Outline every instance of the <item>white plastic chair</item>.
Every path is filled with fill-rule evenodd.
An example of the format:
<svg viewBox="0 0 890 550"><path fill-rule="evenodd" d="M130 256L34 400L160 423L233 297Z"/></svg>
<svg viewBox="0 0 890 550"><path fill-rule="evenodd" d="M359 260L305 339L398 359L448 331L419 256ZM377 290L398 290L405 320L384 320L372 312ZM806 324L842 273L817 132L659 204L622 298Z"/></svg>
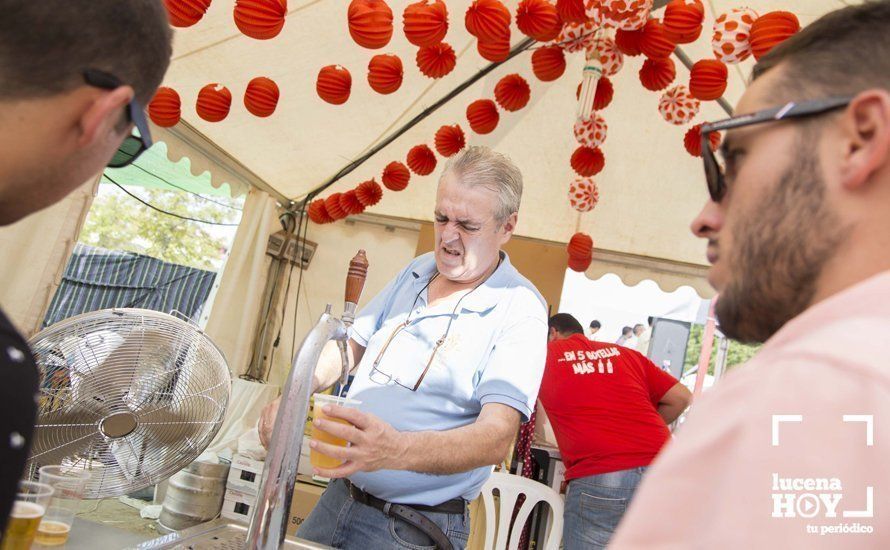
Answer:
<svg viewBox="0 0 890 550"><path fill-rule="evenodd" d="M486 524L484 550L506 550L508 537L510 542L509 549L516 550L526 521L536 504L543 501L549 505L551 514L543 543L538 547L544 550L558 550L562 536L564 503L559 494L547 485L515 475L494 472L483 487L482 494L485 510ZM526 499L521 507L511 528L510 524L515 505L520 494L524 494ZM499 490L499 514L496 515L493 494L494 490ZM495 532L498 536L495 542Z"/></svg>

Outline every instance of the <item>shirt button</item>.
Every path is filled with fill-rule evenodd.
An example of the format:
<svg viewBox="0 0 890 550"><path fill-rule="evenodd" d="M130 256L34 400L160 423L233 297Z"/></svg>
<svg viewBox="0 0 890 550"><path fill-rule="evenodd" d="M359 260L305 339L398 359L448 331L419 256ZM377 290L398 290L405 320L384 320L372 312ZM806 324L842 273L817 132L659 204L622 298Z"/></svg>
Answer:
<svg viewBox="0 0 890 550"><path fill-rule="evenodd" d="M9 346L6 351L9 359L16 363L20 363L25 359L25 355L22 351L15 347Z"/></svg>
<svg viewBox="0 0 890 550"><path fill-rule="evenodd" d="M10 447L16 450L20 449L24 446L25 442L25 438L19 433L14 431L10 435Z"/></svg>

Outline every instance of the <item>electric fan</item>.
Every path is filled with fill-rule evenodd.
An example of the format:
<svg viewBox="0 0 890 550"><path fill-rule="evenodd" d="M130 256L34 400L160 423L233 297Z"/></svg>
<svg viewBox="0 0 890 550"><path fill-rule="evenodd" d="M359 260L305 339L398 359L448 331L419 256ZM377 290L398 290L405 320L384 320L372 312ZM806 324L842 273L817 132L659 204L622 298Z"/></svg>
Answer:
<svg viewBox="0 0 890 550"><path fill-rule="evenodd" d="M230 394L231 378L222 352L194 325L167 314L143 309L113 309L92 312L66 319L43 330L29 341L43 375L38 397L39 411L29 463L33 470L43 465L56 464L89 471L91 475L85 498L103 498L134 492L159 482L192 462L209 444L221 426Z"/></svg>

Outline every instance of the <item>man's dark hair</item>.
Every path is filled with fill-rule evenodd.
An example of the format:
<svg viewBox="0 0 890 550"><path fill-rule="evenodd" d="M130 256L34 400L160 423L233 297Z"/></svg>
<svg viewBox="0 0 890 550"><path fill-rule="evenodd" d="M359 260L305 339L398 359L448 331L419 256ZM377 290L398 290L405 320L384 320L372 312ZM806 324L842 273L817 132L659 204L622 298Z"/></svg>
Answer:
<svg viewBox="0 0 890 550"><path fill-rule="evenodd" d="M0 99L17 99L49 96L68 91L84 84L83 72L86 68L110 73L134 88L137 98L144 104L150 100L167 70L172 52L172 32L162 0L0 0Z"/></svg>
<svg viewBox="0 0 890 550"><path fill-rule="evenodd" d="M647 318L647 322L650 327L653 325L654 317L652 316L648 316Z"/></svg>
<svg viewBox="0 0 890 550"><path fill-rule="evenodd" d="M559 313L550 317L548 324L549 328L554 328L559 333L563 335L583 334L583 328L580 322L576 318L569 314L565 313Z"/></svg>
<svg viewBox="0 0 890 550"><path fill-rule="evenodd" d="M890 0L868 0L862 4L850 6L828 13L807 26L772 50L759 61L752 70L752 81L781 64L785 72L780 88L790 96L776 101L812 99L821 97L853 95L871 87L890 89Z"/></svg>
<svg viewBox="0 0 890 550"><path fill-rule="evenodd" d="M632 328L628 326L626 326L622 328L622 335L627 335L631 333L632 332Z"/></svg>
<svg viewBox="0 0 890 550"><path fill-rule="evenodd" d="M601 323L597 320L592 320L589 325L589 328L594 329L600 329L601 327Z"/></svg>

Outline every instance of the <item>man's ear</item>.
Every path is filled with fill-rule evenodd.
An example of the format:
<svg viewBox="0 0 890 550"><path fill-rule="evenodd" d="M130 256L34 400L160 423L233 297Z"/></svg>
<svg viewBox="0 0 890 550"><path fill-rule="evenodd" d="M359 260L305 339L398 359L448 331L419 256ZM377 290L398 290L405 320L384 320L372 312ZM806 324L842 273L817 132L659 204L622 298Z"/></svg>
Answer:
<svg viewBox="0 0 890 550"><path fill-rule="evenodd" d="M518 213L514 212L504 221L502 225L502 229L504 232L505 243L510 238L515 230L518 219Z"/></svg>
<svg viewBox="0 0 890 550"><path fill-rule="evenodd" d="M110 131L119 136L122 127L121 123L125 114L125 109L135 94L131 86L121 86L113 90L104 91L94 97L92 101L88 102L79 119L79 125L80 133L78 137L78 146L82 148L90 147L100 141L104 140Z"/></svg>
<svg viewBox="0 0 890 550"><path fill-rule="evenodd" d="M860 189L870 181L872 175L886 164L890 153L890 93L884 90L874 89L864 91L855 97L845 111L843 118L842 130L845 141L844 155L840 169L841 183L844 188L850 190Z"/></svg>

